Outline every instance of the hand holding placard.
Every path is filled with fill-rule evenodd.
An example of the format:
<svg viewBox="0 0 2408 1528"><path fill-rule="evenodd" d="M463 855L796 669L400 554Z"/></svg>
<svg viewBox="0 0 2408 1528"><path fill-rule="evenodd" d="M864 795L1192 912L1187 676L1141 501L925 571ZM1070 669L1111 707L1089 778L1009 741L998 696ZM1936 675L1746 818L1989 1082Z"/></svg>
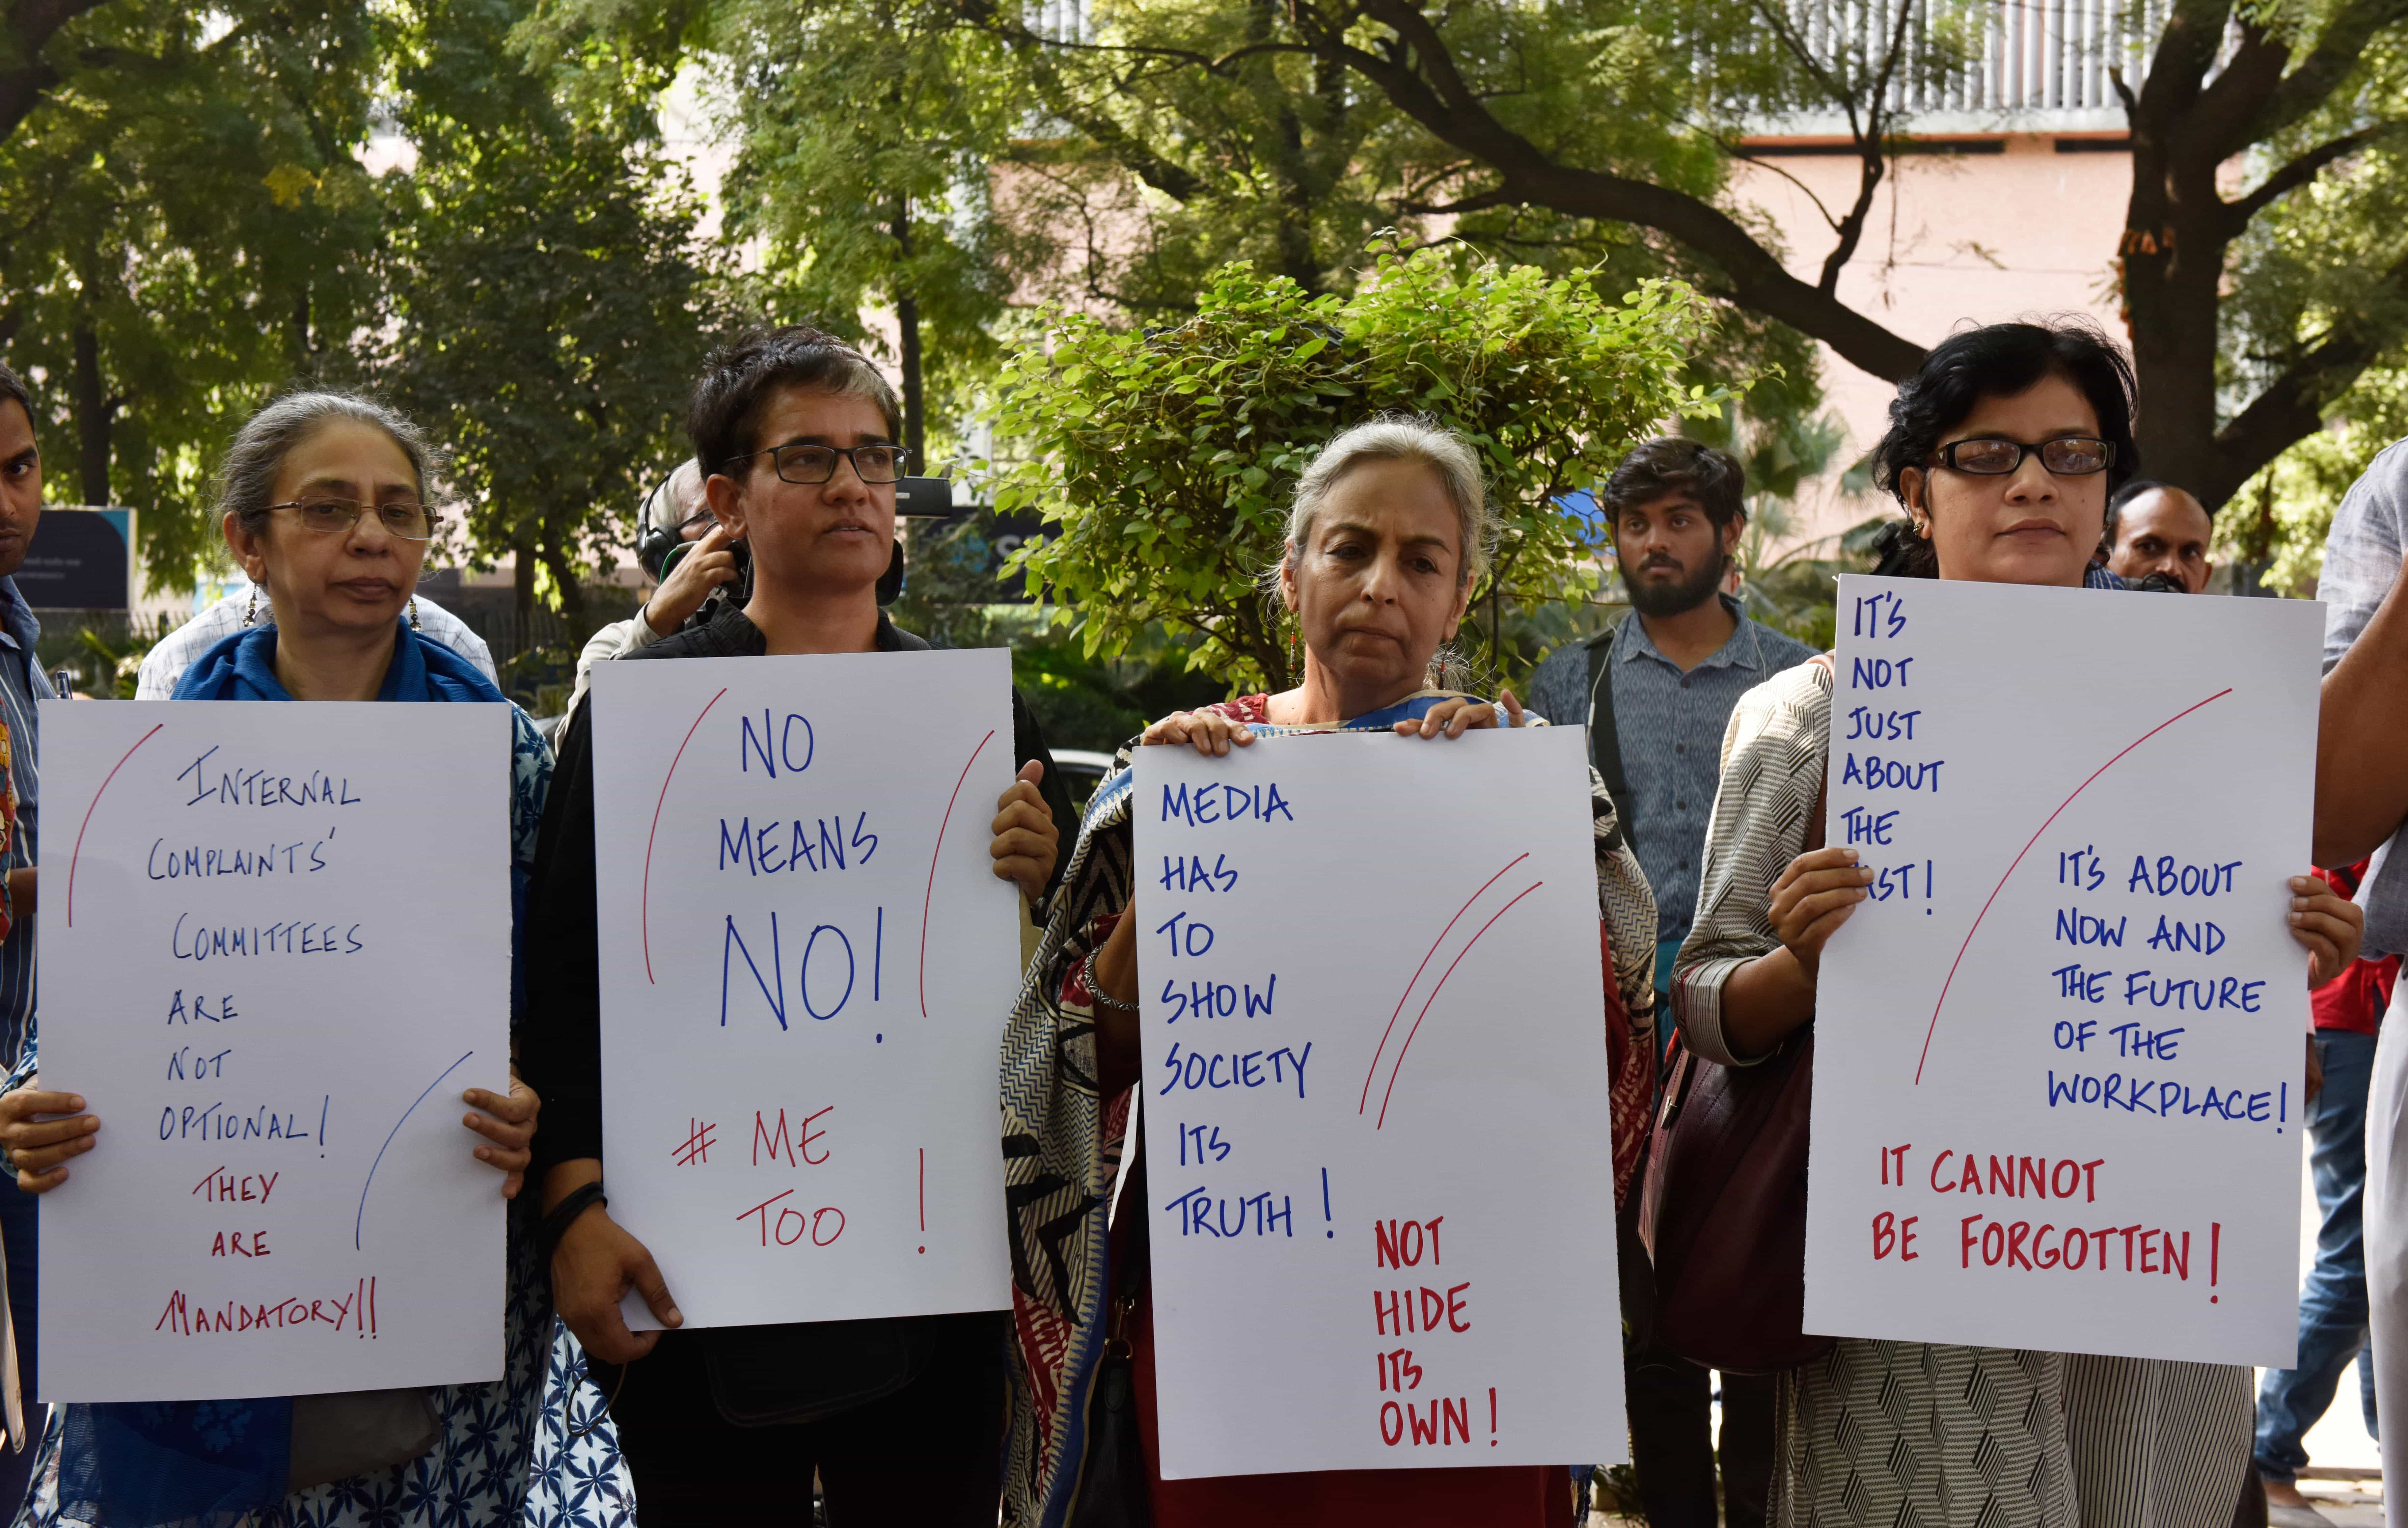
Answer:
<svg viewBox="0 0 2408 1528"><path fill-rule="evenodd" d="M596 670L593 724L601 927L603 1119L611 1204L568 1252L600 1284L618 1286L653 1263L689 1326L848 1319L1001 1307L1009 1291L996 1128L995 1046L1017 983L1022 894L997 883L1044 885L1054 835L1033 779L1014 782L1008 654L984 650L638 662ZM632 1294L621 1307L630 1328L655 1324L651 1304Z"/></svg>
<svg viewBox="0 0 2408 1528"><path fill-rule="evenodd" d="M0 1107L0 1126L42 1199L46 1400L195 1399L491 1380L502 1372L502 1199L532 1133L534 1097L509 1087L509 712L503 706L44 703L45 760L70 793L46 825L45 855L64 893L39 927L44 980L43 1072L78 1092L15 1096ZM114 1123L37 1118L90 1099Z"/></svg>
<svg viewBox="0 0 2408 1528"><path fill-rule="evenodd" d="M1122 922L1139 957L1163 1472L1169 1478L1293 1470L1517 1464L1614 1454L1620 1435L1610 1221L1568 1226L1538 1207L1594 1189L1586 1165L1607 1161L1597 896L1580 736L1570 730L1406 741L1385 733L1263 738L1239 749L1227 728L1193 747L1141 749L1131 800L1140 891ZM1442 818L1446 828L1400 839L1398 825ZM1405 856L1367 857L1364 846L1408 843ZM1100 951L1106 983L1126 979Z"/></svg>
<svg viewBox="0 0 2408 1528"><path fill-rule="evenodd" d="M2307 858L2305 806L2314 747L2316 611L2286 602L2127 599L2088 591L1848 578L1842 583L1828 771L1830 838L1864 856L1866 896L1822 958L1810 1182L1807 1329L1845 1335L2229 1362L2289 1362L2302 964L2284 916L2286 879Z"/></svg>

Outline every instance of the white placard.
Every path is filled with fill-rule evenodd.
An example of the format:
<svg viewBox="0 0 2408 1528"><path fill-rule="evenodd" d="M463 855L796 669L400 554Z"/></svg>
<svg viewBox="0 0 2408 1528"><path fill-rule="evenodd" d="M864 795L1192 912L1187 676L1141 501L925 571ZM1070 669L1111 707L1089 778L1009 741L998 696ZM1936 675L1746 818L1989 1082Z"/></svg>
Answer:
<svg viewBox="0 0 2408 1528"><path fill-rule="evenodd" d="M81 1096L103 1123L93 1150L72 1160L70 1180L40 1200L41 1394L49 1402L206 1399L500 1380L504 1372L505 1211L500 1175L474 1159L462 1092L509 1090L511 736L508 707L498 705L41 702L40 1082Z"/></svg>
<svg viewBox="0 0 2408 1528"><path fill-rule="evenodd" d="M1163 1474L1168 1478L1337 1469L1542 1464L1626 1458L1597 883L1583 734L1562 727L1424 741L1383 734L1267 737L1219 760L1170 746L1140 750L1133 807L1152 1268Z"/></svg>
<svg viewBox="0 0 2408 1528"><path fill-rule="evenodd" d="M994 875L990 826L1015 768L1008 653L982 650L616 663L596 667L594 687L605 1151L612 1216L652 1250L688 1327L838 1320L1001 1308L1010 1303L996 1075L1001 1033L1019 985L1020 892ZM631 1325L658 1325L633 1294L624 1307Z"/></svg>
<svg viewBox="0 0 2408 1528"><path fill-rule="evenodd" d="M1805 1329L1837 1335L2279 1366L2294 1362L2306 956L2287 932L2288 878L2309 867L2322 607L2302 601L2151 595L1851 577L1842 578L1828 783L1828 843L1855 846L1880 879L1826 950L1820 971L1810 1159Z"/></svg>

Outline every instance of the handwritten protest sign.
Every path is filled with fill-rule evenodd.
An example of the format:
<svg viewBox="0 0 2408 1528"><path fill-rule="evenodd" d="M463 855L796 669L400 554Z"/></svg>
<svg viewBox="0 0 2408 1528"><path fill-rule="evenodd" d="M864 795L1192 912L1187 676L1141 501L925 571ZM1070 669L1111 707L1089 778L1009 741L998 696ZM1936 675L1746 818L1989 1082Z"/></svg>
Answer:
<svg viewBox="0 0 2408 1528"><path fill-rule="evenodd" d="M461 1092L509 1089L510 735L505 706L43 702L40 716L48 800L41 822L41 1081L80 1094L104 1123L93 1150L73 1160L69 1181L41 1200L41 1394L50 1402L204 1399L498 1380L504 1369L505 1214L500 1174L473 1159Z"/></svg>
<svg viewBox="0 0 2408 1528"><path fill-rule="evenodd" d="M1008 652L986 650L611 664L595 668L594 696L606 1157L613 1216L652 1250L689 1326L886 1317L1003 1307L1010 1297L996 1090L999 1037L1019 984L1020 892L993 874L990 822L1015 771ZM658 1325L632 1296L630 1322Z"/></svg>
<svg viewBox="0 0 2408 1528"><path fill-rule="evenodd" d="M1855 846L1879 879L1821 961L1812 1122L1805 1328L1828 1334L2284 1366L2294 1357L2306 956L2287 933L2288 878L2308 866L2322 607L2304 602L2179 597L1852 577L1842 579L1828 782L1828 843Z"/></svg>
<svg viewBox="0 0 2408 1528"><path fill-rule="evenodd" d="M1598 894L1583 737L1578 729L1541 729L1434 742L1375 734L1268 737L1218 760L1169 746L1140 750L1133 786L1147 1165L1163 1473L1168 1478L1330 1469L1551 1464L1625 1457Z"/></svg>

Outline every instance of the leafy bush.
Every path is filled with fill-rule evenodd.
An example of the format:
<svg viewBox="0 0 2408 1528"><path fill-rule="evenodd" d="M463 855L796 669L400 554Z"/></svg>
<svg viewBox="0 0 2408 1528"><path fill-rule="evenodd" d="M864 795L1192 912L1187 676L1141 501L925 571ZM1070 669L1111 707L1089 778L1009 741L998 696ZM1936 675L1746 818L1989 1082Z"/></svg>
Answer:
<svg viewBox="0 0 2408 1528"><path fill-rule="evenodd" d="M1492 634L1500 603L1540 605L1581 596L1595 581L1580 523L1555 506L1561 495L1598 484L1630 445L1675 415L1715 412L1727 393L1679 379L1713 327L1706 302L1680 282L1648 281L1615 304L1599 295L1588 272L1563 277L1429 249L1406 256L1381 250L1372 276L1354 295L1315 295L1240 262L1216 271L1192 319L1163 330L1119 332L1086 315L1053 314L1047 345L1007 364L996 425L1021 459L993 473L997 510L1039 513L1059 531L1014 555L1030 591L1079 633L1087 654L1121 651L1154 625L1193 642L1186 666L1215 672L1228 689L1291 684L1299 660L1257 582L1280 554L1288 493L1317 448L1341 429L1388 410L1425 414L1463 434L1480 453L1505 530L1498 558L1474 596L1490 600Z"/></svg>

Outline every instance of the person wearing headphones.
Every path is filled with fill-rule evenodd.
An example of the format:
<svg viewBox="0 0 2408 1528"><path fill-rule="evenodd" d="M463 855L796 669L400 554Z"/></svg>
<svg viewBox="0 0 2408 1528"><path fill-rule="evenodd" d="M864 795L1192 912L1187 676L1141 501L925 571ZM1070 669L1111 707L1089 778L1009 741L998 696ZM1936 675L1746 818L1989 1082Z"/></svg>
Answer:
<svg viewBox="0 0 2408 1528"><path fill-rule="evenodd" d="M742 578L729 533L714 520L704 492L704 477L690 457L648 495L639 513L638 557L645 571L658 582L636 616L602 627L587 641L580 654L572 693L565 714L572 716L588 692L593 665L641 649L679 631L723 587Z"/></svg>

